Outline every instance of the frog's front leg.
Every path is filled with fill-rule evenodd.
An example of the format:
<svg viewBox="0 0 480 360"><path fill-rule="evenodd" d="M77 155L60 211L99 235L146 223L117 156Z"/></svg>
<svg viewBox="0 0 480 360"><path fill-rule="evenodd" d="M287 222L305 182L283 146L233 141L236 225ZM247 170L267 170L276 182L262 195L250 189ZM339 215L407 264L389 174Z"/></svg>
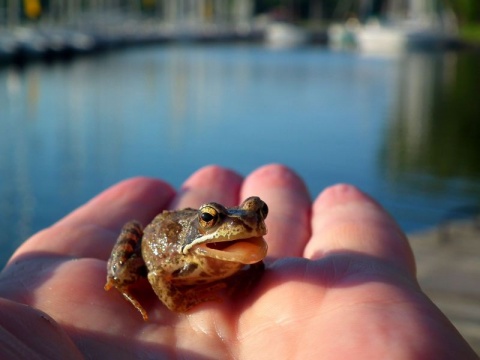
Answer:
<svg viewBox="0 0 480 360"><path fill-rule="evenodd" d="M265 265L263 261L261 261L250 265L237 273L226 279L228 283L228 296L235 298L247 296L248 294L259 282L265 270Z"/></svg>
<svg viewBox="0 0 480 360"><path fill-rule="evenodd" d="M107 266L107 281L104 288L107 291L114 287L140 312L145 321L148 319L146 311L130 292L129 288L132 284L136 283L139 278L146 276L146 267L141 254L141 244L143 233L142 225L135 221L131 221L124 225L120 234L112 250Z"/></svg>
<svg viewBox="0 0 480 360"><path fill-rule="evenodd" d="M204 302L213 301L219 301L220 299L217 293L220 290L226 287L226 282L218 282L203 284L176 286L172 281L171 277L160 272L150 271L148 274L148 279L158 297L165 305L169 310L182 313L187 311L196 305Z"/></svg>

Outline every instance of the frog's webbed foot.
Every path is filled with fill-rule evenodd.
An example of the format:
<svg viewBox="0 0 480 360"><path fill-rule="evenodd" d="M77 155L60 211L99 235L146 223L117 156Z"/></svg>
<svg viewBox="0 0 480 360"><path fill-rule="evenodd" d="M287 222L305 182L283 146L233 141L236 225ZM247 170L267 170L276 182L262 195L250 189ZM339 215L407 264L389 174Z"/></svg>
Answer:
<svg viewBox="0 0 480 360"><path fill-rule="evenodd" d="M104 288L107 291L114 287L141 313L144 320L148 319L147 313L140 304L129 291L129 287L136 282L141 277L145 277L146 273L146 269L145 264L141 255L141 241L143 234L142 226L138 222L132 221L124 225L124 226L112 250L107 266L107 281Z"/></svg>

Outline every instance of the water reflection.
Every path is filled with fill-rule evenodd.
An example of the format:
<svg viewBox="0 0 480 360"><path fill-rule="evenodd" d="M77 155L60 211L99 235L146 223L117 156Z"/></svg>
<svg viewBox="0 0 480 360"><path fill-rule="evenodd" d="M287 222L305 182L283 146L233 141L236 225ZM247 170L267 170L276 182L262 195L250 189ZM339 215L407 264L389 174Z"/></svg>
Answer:
<svg viewBox="0 0 480 360"><path fill-rule="evenodd" d="M480 94L480 71L477 54L459 53L428 54L417 53L404 58L399 69L398 91L395 104L390 111L387 135L384 140L381 164L389 180L397 186L417 194L421 192L430 196L434 193L445 200L442 207L448 216L465 216L465 208L469 209L470 215L478 211L476 204L480 204L480 137L480 106L474 94Z"/></svg>
<svg viewBox="0 0 480 360"><path fill-rule="evenodd" d="M480 94L480 69L478 65L478 57L464 55L459 58L457 54L432 55L414 54L404 60L401 69L402 74L399 78L399 89L396 105L392 107L390 127L385 142L386 151L385 166L394 180L403 180L402 174L418 173L434 176L439 180L466 177L472 180L478 180L480 176L480 108L478 102L472 100L472 94Z"/></svg>
<svg viewBox="0 0 480 360"><path fill-rule="evenodd" d="M0 177L2 184L0 188L0 213L4 223L2 228L8 227L12 230L3 231L6 241L13 238L24 238L31 233L35 204L35 193L32 182L31 165L32 159L29 155L30 139L21 135L22 127L17 124L33 121L31 116L38 103L38 78L34 74L27 83L28 87L23 83L20 74L11 68L6 75L6 81L4 82L0 100L2 104L10 104L11 106L2 106L0 125L1 136L0 147ZM27 109L23 108L23 103L19 102L19 99L24 92L29 99Z"/></svg>

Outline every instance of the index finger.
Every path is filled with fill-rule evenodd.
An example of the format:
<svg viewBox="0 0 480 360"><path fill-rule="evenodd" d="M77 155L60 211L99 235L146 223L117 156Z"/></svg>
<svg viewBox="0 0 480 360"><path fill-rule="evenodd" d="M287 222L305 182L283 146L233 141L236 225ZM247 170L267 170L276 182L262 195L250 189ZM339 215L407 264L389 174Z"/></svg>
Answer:
<svg viewBox="0 0 480 360"><path fill-rule="evenodd" d="M123 181L109 188L50 227L36 234L19 247L10 260L10 262L22 255L34 252L62 255L72 257L92 257L106 260L122 225L129 220L135 219L144 224L148 223L155 215L168 206L175 193L171 186L160 180L139 177Z"/></svg>

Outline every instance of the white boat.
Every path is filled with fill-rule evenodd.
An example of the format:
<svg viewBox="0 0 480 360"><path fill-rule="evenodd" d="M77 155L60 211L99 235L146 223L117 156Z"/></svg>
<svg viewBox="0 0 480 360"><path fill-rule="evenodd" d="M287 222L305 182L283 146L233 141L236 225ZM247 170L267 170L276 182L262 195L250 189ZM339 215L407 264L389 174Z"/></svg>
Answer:
<svg viewBox="0 0 480 360"><path fill-rule="evenodd" d="M386 52L400 52L409 49L425 49L444 48L458 41L458 30L453 31L440 25L431 24L427 24L423 22L407 21L393 23L369 22L356 30L356 42L357 46L360 51L369 53Z"/></svg>
<svg viewBox="0 0 480 360"><path fill-rule="evenodd" d="M354 27L348 26L348 21L341 30L351 36L356 47L361 51L367 53L388 53L401 52L408 49L442 48L458 42L458 24L452 10L438 0L404 0L386 2L386 7L380 18L369 18L369 20ZM337 34L341 32L337 29Z"/></svg>

